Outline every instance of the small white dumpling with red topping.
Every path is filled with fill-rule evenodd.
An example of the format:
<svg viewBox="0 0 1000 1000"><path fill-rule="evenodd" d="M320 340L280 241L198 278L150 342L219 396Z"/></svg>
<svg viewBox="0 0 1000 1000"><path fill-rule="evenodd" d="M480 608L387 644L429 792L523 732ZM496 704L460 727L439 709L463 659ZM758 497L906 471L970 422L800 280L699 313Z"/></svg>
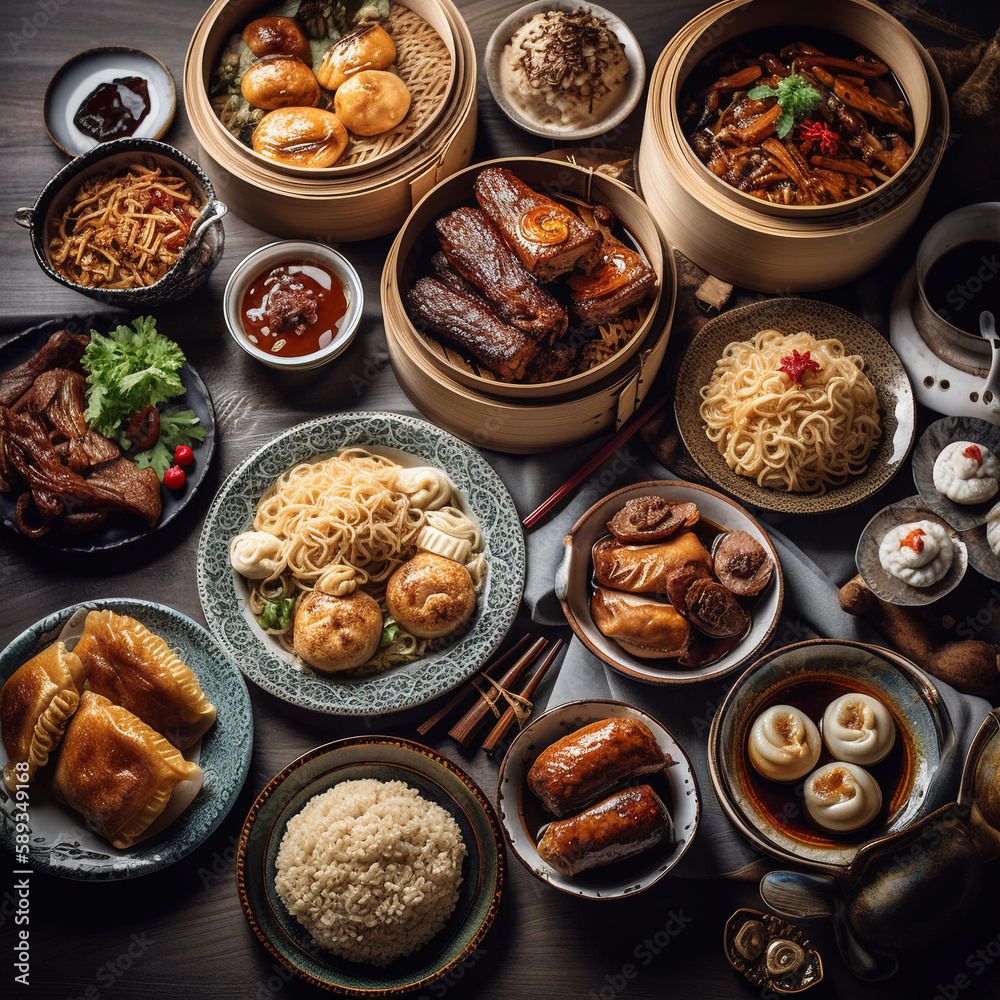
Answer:
<svg viewBox="0 0 1000 1000"><path fill-rule="evenodd" d="M940 452L933 466L933 483L938 491L956 503L972 505L987 501L998 492L1000 467L995 456L987 448L970 441L956 441L948 445Z"/></svg>

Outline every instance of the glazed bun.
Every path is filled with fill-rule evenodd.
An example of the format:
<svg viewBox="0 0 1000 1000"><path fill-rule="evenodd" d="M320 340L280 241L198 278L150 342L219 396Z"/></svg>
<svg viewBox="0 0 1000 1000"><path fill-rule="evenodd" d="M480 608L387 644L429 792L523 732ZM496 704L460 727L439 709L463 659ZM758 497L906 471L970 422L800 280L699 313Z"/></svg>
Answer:
<svg viewBox="0 0 1000 1000"><path fill-rule="evenodd" d="M402 627L414 635L424 638L434 638L453 632L471 616L476 602L475 589L469 572L462 564L430 552L421 552L395 571L389 580L386 591L386 603L391 614Z"/></svg>
<svg viewBox="0 0 1000 1000"><path fill-rule="evenodd" d="M241 91L244 98L254 107L267 110L298 106L312 107L319 103L321 92L318 82L311 68L296 57L280 54L267 55L250 65L243 75L241 82Z"/></svg>
<svg viewBox="0 0 1000 1000"><path fill-rule="evenodd" d="M378 648L382 633L382 615L378 603L366 593L358 590L346 597L338 597L314 590L300 602L294 617L293 642L295 652L307 663L319 671L330 673L352 669L367 662Z"/></svg>
<svg viewBox="0 0 1000 1000"><path fill-rule="evenodd" d="M390 34L377 22L369 22L359 26L341 37L326 50L316 71L316 75L321 85L328 90L336 90L352 75L362 70L384 70L394 63L396 58L396 48Z"/></svg>
<svg viewBox="0 0 1000 1000"><path fill-rule="evenodd" d="M334 99L335 112L351 133L364 136L376 135L392 129L401 122L408 112L411 100L408 88L401 78L393 73L381 70L363 70L353 75L337 89Z"/></svg>
<svg viewBox="0 0 1000 1000"><path fill-rule="evenodd" d="M244 30L242 36L244 42L256 57L274 54L295 56L308 66L312 66L312 51L308 40L303 32L292 18L276 16L266 16L250 22Z"/></svg>
<svg viewBox="0 0 1000 1000"><path fill-rule="evenodd" d="M335 114L314 107L294 107L274 110L264 116L255 128L253 135L253 147L256 152L280 163L299 167L322 168L333 166L343 153L349 139L347 131Z"/></svg>

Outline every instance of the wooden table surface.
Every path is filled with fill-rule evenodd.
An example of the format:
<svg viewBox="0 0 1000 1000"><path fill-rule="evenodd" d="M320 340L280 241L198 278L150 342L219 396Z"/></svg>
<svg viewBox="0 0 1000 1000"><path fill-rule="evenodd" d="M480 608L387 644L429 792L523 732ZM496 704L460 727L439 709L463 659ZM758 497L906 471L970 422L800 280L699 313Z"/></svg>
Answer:
<svg viewBox="0 0 1000 1000"><path fill-rule="evenodd" d="M0 863L0 993L49 998L221 998L307 997L316 989L287 975L256 939L240 907L234 876L235 849L243 820L258 791L286 764L320 743L362 731L411 736L428 710L362 722L304 715L250 685L255 727L251 770L236 806L206 842L171 868L132 881L88 883L35 874L30 878L30 986L16 982L12 943L18 899L12 855ZM215 489L240 460L279 431L310 417L346 409L411 409L393 378L382 333L377 288L390 236L348 247L368 291L361 337L333 372L304 387L289 387L235 351L222 325L221 300L225 281L239 259L270 237L232 214L225 219L226 253L207 285L179 305L157 310L160 329L177 339L211 390L219 420L218 449L210 478L186 514L139 550L97 560L58 558L4 532L0 545L0 649L44 615L81 600L125 595L161 602L203 623L194 570L200 525ZM604 904L577 900L546 888L509 857L499 915L483 945L464 966L420 994L432 997L479 998L737 998L771 995L747 984L724 960L721 944L724 923L737 908L762 906L755 883L668 878L638 897ZM185 52L206 0L174 0L153 4L124 0L6 0L1 34L3 114L0 201L2 277L0 341L48 318L113 312L47 280L32 259L27 234L11 221L16 207L31 205L47 180L67 161L42 128L41 107L47 81L65 60L88 47L124 43L152 52L170 68L180 92ZM997 997L1000 984L1000 865L992 865L977 910L947 940L908 959L901 974L882 984L863 984L848 974L827 928L810 933L824 960L826 978L812 997L948 999ZM673 33L706 3L607 0L639 37L649 70ZM478 161L502 154L536 154L551 145L517 130L497 112L480 68ZM459 0L480 60L492 28L518 4ZM497 766L482 754L469 754L445 737L433 744L473 775L492 798ZM950 2L926 6L990 35L996 28L993 3ZM165 140L196 156L198 148L179 93L177 116ZM642 104L615 141L621 147L639 144ZM515 495L522 516L544 497ZM523 609L515 630L529 626Z"/></svg>

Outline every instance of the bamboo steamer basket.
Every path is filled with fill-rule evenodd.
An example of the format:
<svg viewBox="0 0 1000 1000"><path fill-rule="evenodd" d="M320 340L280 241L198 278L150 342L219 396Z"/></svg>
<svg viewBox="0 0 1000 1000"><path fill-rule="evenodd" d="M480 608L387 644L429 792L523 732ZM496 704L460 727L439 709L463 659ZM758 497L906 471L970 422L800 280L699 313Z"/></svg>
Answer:
<svg viewBox="0 0 1000 1000"><path fill-rule="evenodd" d="M543 158L521 157L480 162L457 173L430 191L407 218L387 256L381 280L382 311L388 347L396 378L410 399L428 418L468 442L503 452L533 454L576 444L621 425L640 406L665 356L676 296L676 270L671 247L663 245L656 225L644 203L625 185L577 166ZM514 385L482 377L452 352L414 328L403 301L415 279L418 263L436 248L430 245L428 229L444 213L473 198L472 185L481 170L490 165L505 166L530 185L552 192L554 188L586 202L607 205L643 251L658 277L658 292L628 343L606 361L584 373L550 383Z"/></svg>
<svg viewBox="0 0 1000 1000"><path fill-rule="evenodd" d="M917 218L948 141L948 99L939 72L927 52L896 20L866 0L837 0L824 6L805 7L788 0L725 0L693 19L667 44L653 71L638 159L639 188L666 238L697 265L726 281L766 293L795 293L834 287L865 274L887 256ZM723 41L771 25L822 29L845 36L884 60L898 76L915 115L915 143L910 160L896 176L866 195L829 206L776 206L747 196L717 178L697 159L681 130L676 109L681 86L702 57Z"/></svg>
<svg viewBox="0 0 1000 1000"><path fill-rule="evenodd" d="M530 401L543 398L572 396L627 367L645 344L652 329L664 287L665 259L656 225L644 202L627 186L578 166L534 157L514 157L482 162L460 171L436 186L416 207L406 221L386 262L385 271L392 270L391 280L383 285L383 312L408 350L420 353L428 365L475 392L503 399ZM490 166L505 166L529 185L552 193L556 190L570 198L608 206L644 255L658 278L656 295L643 306L641 321L627 343L604 362L584 372L554 382L534 384L509 384L481 375L457 353L415 329L402 302L422 262L440 247L432 228L435 221L463 203L475 203L473 184L481 171Z"/></svg>
<svg viewBox="0 0 1000 1000"><path fill-rule="evenodd" d="M215 0L196 28L186 56L184 71L185 102L200 149L200 161L231 211L253 225L280 237L320 239L330 242L348 242L380 236L396 231L422 196L440 181L470 162L476 136L476 54L469 29L452 0L406 0L404 5L435 29L450 56L441 104L408 138L362 162L318 170L288 167L269 161L241 143L223 127L211 105L207 88L219 55L228 38L267 6L259 4L248 10L242 0Z"/></svg>

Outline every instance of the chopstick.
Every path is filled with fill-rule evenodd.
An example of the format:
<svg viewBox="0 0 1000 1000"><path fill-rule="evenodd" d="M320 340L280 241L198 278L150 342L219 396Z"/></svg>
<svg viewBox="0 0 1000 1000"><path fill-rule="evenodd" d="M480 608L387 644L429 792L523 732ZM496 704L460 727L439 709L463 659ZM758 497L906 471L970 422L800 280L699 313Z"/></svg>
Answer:
<svg viewBox="0 0 1000 1000"><path fill-rule="evenodd" d="M491 753L510 728L515 719L515 712L512 705L504 713L482 744L482 748L486 753ZM558 639L550 652L538 669L520 693L521 697L530 701L535 691L551 665L563 643L563 639Z"/></svg>
<svg viewBox="0 0 1000 1000"><path fill-rule="evenodd" d="M492 704L484 697L480 697L471 708L450 729L448 735L462 745L467 746L475 732L492 708ZM509 689L519 678L537 659L548 644L548 640L540 637L532 645L500 678L496 683L504 689Z"/></svg>
<svg viewBox="0 0 1000 1000"><path fill-rule="evenodd" d="M530 528L622 445L669 401L665 395L643 413L635 417L624 425L620 431L601 449L537 508L523 519L522 523L525 528Z"/></svg>
<svg viewBox="0 0 1000 1000"><path fill-rule="evenodd" d="M531 638L529 634L524 634L510 649L487 664L471 679L459 688L449 701L416 729L421 736L425 735L472 693L478 691L474 682L476 678L490 674L491 671L505 667L509 664Z"/></svg>

